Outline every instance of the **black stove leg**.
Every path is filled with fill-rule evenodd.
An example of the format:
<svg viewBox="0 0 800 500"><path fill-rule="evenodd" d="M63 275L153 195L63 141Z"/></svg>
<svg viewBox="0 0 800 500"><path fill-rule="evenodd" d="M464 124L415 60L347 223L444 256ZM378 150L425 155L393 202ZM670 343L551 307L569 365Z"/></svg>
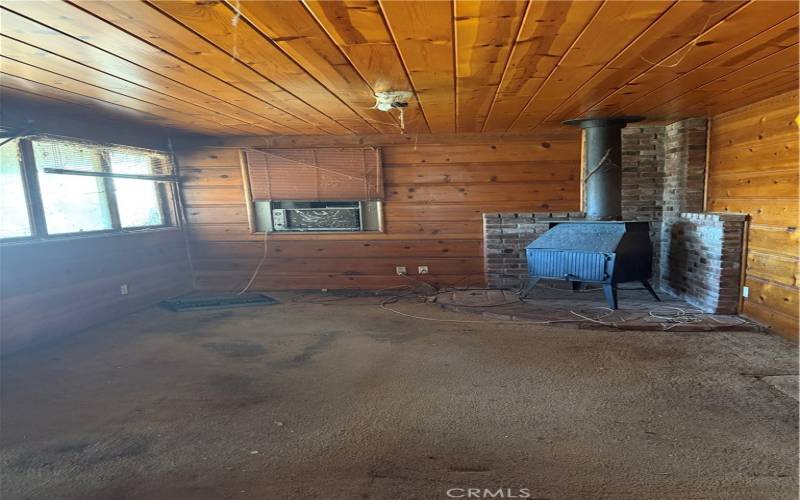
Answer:
<svg viewBox="0 0 800 500"><path fill-rule="evenodd" d="M643 285L656 301L661 301L660 299L652 287L647 280L640 280Z"/></svg>
<svg viewBox="0 0 800 500"><path fill-rule="evenodd" d="M605 295L609 308L614 310L618 309L617 290L616 284L603 284L604 295Z"/></svg>
<svg viewBox="0 0 800 500"><path fill-rule="evenodd" d="M540 280L540 278L530 278L521 294L522 299L527 298L530 293L536 286Z"/></svg>

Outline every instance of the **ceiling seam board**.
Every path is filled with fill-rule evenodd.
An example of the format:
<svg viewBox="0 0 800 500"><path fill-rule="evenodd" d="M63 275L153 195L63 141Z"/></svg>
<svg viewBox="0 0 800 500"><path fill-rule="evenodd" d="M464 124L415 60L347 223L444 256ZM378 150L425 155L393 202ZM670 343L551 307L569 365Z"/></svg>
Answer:
<svg viewBox="0 0 800 500"><path fill-rule="evenodd" d="M171 81L194 92L198 92L209 97L214 101L218 101L226 107L240 109L243 114L251 114L254 116L260 116L269 123L284 129L284 126L280 126L268 118L261 115L257 115L249 110L242 108L235 104L224 101L215 96L208 94L188 85L184 83L157 72L151 69L136 63L72 35L24 15L11 11L15 15L30 22L54 32L60 33L71 39L106 54L112 58L116 58L124 61L129 64L154 74L159 78L163 78ZM4 6L0 6L0 9L7 10ZM251 123L244 120L242 120L246 123Z"/></svg>
<svg viewBox="0 0 800 500"><path fill-rule="evenodd" d="M320 29L325 33L328 38L336 47L365 84L370 88L374 95L376 94L376 90L364 74L353 61L351 57L337 41L309 6L305 0L299 0L308 14ZM394 121L394 116L389 113L388 114ZM396 127L400 127L399 122Z"/></svg>
<svg viewBox="0 0 800 500"><path fill-rule="evenodd" d="M118 4L101 2L84 2L77 4L69 2L74 6L92 16L105 22L119 30L151 46L167 55L188 65L229 87L291 117L329 134L338 127L344 127L262 75L249 66L234 58L204 37L171 16L157 8L153 4L144 2L123 2ZM212 48L206 52L198 50L202 45L183 48L186 52L180 56L176 51L177 38L173 41L160 35L156 39L163 44L170 43L174 46L168 49L146 39L142 30L151 29L161 19L174 23L184 31L174 30L174 34L187 34L193 40ZM263 94L268 90L256 87L257 80L250 80L246 78L237 82L234 76L250 75L258 74L270 86L276 87L268 92L284 93L296 98L300 104L289 109L280 108L270 99L277 99L277 96L269 99ZM141 21L135 21L136 17L109 19L121 5L126 9L137 8L136 14L141 17ZM195 58L203 58L207 56L215 56L215 64L207 68L188 60L187 56ZM323 119L315 120L314 113L322 115ZM245 89L245 84L253 84L255 88ZM126 18L129 24L124 27L120 25ZM147 27L139 26L147 19ZM302 114L311 113L307 116L301 116L301 108ZM332 123L325 125L326 119ZM226 66L215 66L220 63ZM228 69L234 72L227 74Z"/></svg>
<svg viewBox="0 0 800 500"><path fill-rule="evenodd" d="M228 3L212 4L195 4L197 8L211 9L219 5L231 16L231 22L222 24L231 24L233 31L234 44L232 52L205 33L188 24L188 20L177 17L177 13L170 12L160 7L161 3L148 0L148 4L191 32L228 55L235 60L274 84L329 119L354 133L371 133L377 130L336 94L325 86L308 71L289 56L240 11ZM236 45L247 45L246 41L237 41L237 34L242 30L244 25L259 37L258 39L278 53L295 69L310 79L334 101L338 103L353 116L337 118L320 108L319 104L313 104L299 92L291 90L287 86L270 77L243 60L237 52L243 50ZM354 129L342 122L343 118L357 120L356 126L369 128ZM309 95L313 95L309 88ZM300 85L300 81L295 84ZM169 5L177 5L173 3Z"/></svg>
<svg viewBox="0 0 800 500"><path fill-rule="evenodd" d="M561 63L568 55L574 46L575 46L591 24L598 16L604 4L601 4L586 23L578 34L575 39L573 39L569 46L561 56L532 96L528 100L506 129L505 132L510 131L535 99L552 76L556 71Z"/></svg>
<svg viewBox="0 0 800 500"><path fill-rule="evenodd" d="M221 71L217 68L211 69L203 67L165 48L145 39L142 33L134 33L118 25L119 20L115 23L96 14L80 9L90 15L99 19L132 38L151 47L168 58L179 61L200 74L209 81L214 82L221 89L228 89L235 95L242 95L251 105L262 108L258 110L259 114L274 121L289 119L290 126L299 132L311 129L319 130L324 133L332 132L320 127L312 120L298 116L296 110L283 109L264 97L242 87L242 83L248 83L249 79L236 84L211 71ZM221 62L229 67L240 67L220 50L198 35L185 28L183 32L175 30L176 33L185 33L209 47L214 47L207 52L195 50L193 53L196 58L203 55L213 55L217 63ZM123 3L122 5L135 5L140 9L148 9L138 14L152 14L156 18L149 21L170 18L161 13L148 4L140 3ZM98 2L91 4L96 9L115 9L118 5ZM263 115L267 111L274 112L281 115L270 118ZM159 34L154 37L164 43L165 38ZM268 86L278 87L270 82L266 82Z"/></svg>
<svg viewBox="0 0 800 500"><path fill-rule="evenodd" d="M380 8L376 1L351 0L342 2L334 2L303 0L303 4L311 17L327 34L334 43L339 46L349 62L370 85L377 92L404 90L411 90L412 86L401 62L397 59L398 49L391 39L387 24L381 15ZM405 111L407 133L421 132L426 133L429 129L417 102L411 101Z"/></svg>
<svg viewBox="0 0 800 500"><path fill-rule="evenodd" d="M580 93L595 77L603 72L607 68L611 67L615 62L619 60L628 49L639 41L646 37L648 33L679 4L673 3L655 19L640 33L629 43L624 47L612 58L601 67L597 71L592 77L587 79L565 99L545 116L539 123L546 122L549 118L576 95ZM575 117L580 117L585 116L582 112L578 112ZM664 59L669 57L681 48L674 51Z"/></svg>
<svg viewBox="0 0 800 500"><path fill-rule="evenodd" d="M659 22L671 14L681 4L675 3L666 10L629 44L625 47L607 63L591 78L586 81L558 106L553 109L548 115L544 117L540 123L545 122L556 114L564 106L589 85L591 81L609 67L613 67L614 63L625 57L628 50L638 42L646 38L651 31L658 29ZM703 34L708 27L704 25L704 29L690 41L670 51L655 64L657 65L669 59L689 45L696 39ZM586 116L592 106L588 106L579 111L575 111L575 116ZM633 77L633 79L648 71L650 67L646 67ZM614 89L608 94L595 102L600 102L604 98L614 93ZM562 113L562 119L566 116ZM732 12L725 14L729 16ZM637 54L642 58L641 54Z"/></svg>
<svg viewBox="0 0 800 500"><path fill-rule="evenodd" d="M718 55L713 57L691 70L700 69L712 62L738 50L753 40L793 19L796 26L797 20L797 14L794 14L756 34L744 41ZM639 101L646 98L654 93L659 91L662 87L656 88L646 94L635 99L619 110L621 113L627 108L635 104ZM680 75L667 83L672 83L682 78L687 75ZM731 72L743 69L753 63L748 63L747 65L741 68L733 68ZM783 49L777 49L778 52Z"/></svg>
<svg viewBox="0 0 800 500"><path fill-rule="evenodd" d="M73 71L79 67L88 70L83 76L88 77L95 81L99 79L104 79L108 86L103 88L113 90L111 82L124 82L123 85L129 85L136 88L141 92L148 94L153 94L154 100L164 100L171 104L175 104L186 109L197 110L205 110L221 117L226 116L222 114L199 105L164 93L158 90L150 88L101 70L83 65L79 62L52 52L6 36L0 33L0 37L5 40L2 44L3 50L6 54L18 55L18 57L11 57L18 60L25 55L21 52L25 50L38 52L41 58L43 54L49 67L37 66L48 71L59 72L52 69L53 65L59 67L61 71L65 71L64 76L76 78L65 73L69 70L65 67L74 65ZM210 118L208 120L221 126L225 126L224 121L217 122ZM9 46L13 47L17 44L21 46L19 50L9 49ZM61 60L69 62L62 64ZM41 64L44 61L36 61ZM228 126L235 125L230 123ZM196 116L203 116L199 114Z"/></svg>
<svg viewBox="0 0 800 500"><path fill-rule="evenodd" d="M180 115L180 113L156 104L149 103L145 101L111 90L103 89L100 87L90 84L47 70L22 62L4 56L0 56L0 60L9 61L13 62L3 64L2 73L16 77L28 81L41 83L48 86L78 95L95 99L113 106L118 106L131 109L152 117L161 119L171 126L176 126L181 122L176 122L169 118L169 115ZM62 87L51 83L45 83L43 78L35 80L21 74L29 72L35 73L40 72L52 74L58 79L70 80L76 82L79 86L82 85L92 87L99 89L103 92L119 96L120 102L115 102L107 98L93 97L78 91L73 85L72 90L62 82ZM150 106L154 106L163 109L169 113L165 115L160 115L132 105L121 104L126 100L137 101ZM210 131L214 129L206 126L202 126L203 130ZM30 68L30 70L21 69L19 66ZM14 70L15 65L19 65L16 72ZM193 123L192 125L201 126Z"/></svg>
<svg viewBox="0 0 800 500"><path fill-rule="evenodd" d="M391 89L394 90L410 90L414 95L419 104L419 108L427 127L431 130L430 121L426 114L424 105L420 99L420 93L416 87L409 71L407 63L402 54L395 35L387 18L382 2L377 0L376 4L377 4L380 15L384 25L391 39L403 70L409 83L409 89Z"/></svg>
<svg viewBox="0 0 800 500"><path fill-rule="evenodd" d="M403 73L408 84L408 88L399 89L395 88L389 89L389 91L406 90L413 92L417 99L417 105L421 116L427 130L430 130L430 125L421 104L418 99L418 94L414 86L406 64L400 51L393 33L382 8L380 0L375 0L381 22L389 36L395 53L398 57Z"/></svg>
<svg viewBox="0 0 800 500"><path fill-rule="evenodd" d="M417 94L417 100L422 109L428 128L433 133L455 133L455 81L455 64L453 52L453 2L437 0L423 3L407 2L380 1L378 5L411 86Z"/></svg>
<svg viewBox="0 0 800 500"><path fill-rule="evenodd" d="M500 83L496 97L486 122L484 129L508 130L516 117L537 92L568 50L594 17L603 2L597 1L585 1L581 2L530 2L528 15L521 27L521 32L514 46L505 76Z"/></svg>
<svg viewBox="0 0 800 500"><path fill-rule="evenodd" d="M488 115L494 98L501 83L501 76L513 48L515 39L523 20L527 2L456 2L455 7L455 18L454 22L458 36L456 70L459 83L458 101L459 105L459 119L457 125L459 132L479 132Z"/></svg>
<svg viewBox="0 0 800 500"><path fill-rule="evenodd" d="M763 58L755 60L740 68L735 68L729 71L707 81L692 89L679 94L644 111L649 112L654 109L658 109L670 107L670 104L680 100L685 96L690 95L694 96L705 87L717 83L724 81L737 73L742 73L755 67L765 65L764 71L774 71L773 58L780 61L784 55L790 63L778 67L782 69L796 63L798 59L798 43L794 44L779 50ZM651 114L660 115L659 111Z"/></svg>
<svg viewBox="0 0 800 500"><path fill-rule="evenodd" d="M309 15L316 25L325 35L330 42L339 52L359 77L370 90L374 96L376 94L376 90L372 84L368 80L365 76L362 71L361 72L344 49L336 41L325 27L319 20L314 13L309 7L306 2L302 0L298 0L307 14ZM398 129L399 129L399 123L394 115L388 114L388 115Z"/></svg>
<svg viewBox="0 0 800 500"><path fill-rule="evenodd" d="M740 36L748 31L735 24L739 21L746 22L756 18L760 23L766 18L775 17L765 29L759 29L758 34L792 16L797 10L797 4L793 2L749 2L736 10L702 34L695 43L696 48L684 55L678 66L685 64L703 51L714 51L722 48L722 53L728 51L724 48L725 38L721 41L709 40L703 40L707 37L719 38L721 34L736 37ZM619 114L622 108L626 108L643 97L650 94L654 90L667 85L679 77L673 74L680 71L674 68L667 68L663 79L658 78L658 72L664 68L660 66L651 66L648 70L630 81L617 91L591 106L594 109L612 114ZM635 97L627 98L625 104L617 105L610 105L606 104L604 109L603 103L615 99L620 100L625 90L632 91ZM702 54L702 59L693 66L686 69L686 73L693 71L715 57L712 52L711 58ZM787 6L794 6L793 12L780 13ZM761 9L754 16L751 9ZM650 82L640 82L645 78L651 78ZM738 46L742 42L735 42L731 48ZM747 17L737 17L749 13ZM744 41L752 37L746 37ZM712 42L707 44L703 42Z"/></svg>
<svg viewBox="0 0 800 500"><path fill-rule="evenodd" d="M49 102L73 102L99 113L195 134L342 136L400 135L396 114L373 110L376 91L411 90L415 95L406 112L407 132L416 138L418 133L492 134L499 137L542 131L561 133L563 119L585 115L639 114L657 122L722 112L798 87L793 58L797 55L797 3L767 0L706 2L564 1L475 2L467 0L416 3L376 0L239 2L235 0L168 2L160 0L109 2L73 0L58 2L6 2L0 8L5 94L16 98L38 95Z"/></svg>
<svg viewBox="0 0 800 500"><path fill-rule="evenodd" d="M240 87L226 80L204 68L160 46L129 30L118 25L119 21L115 23L99 15L95 12L87 10L85 6L92 6L96 9L109 8L117 8L114 4L99 2L83 2L80 6L72 2L66 2L87 15L99 20L140 43L146 44L171 59L179 61L213 81L217 82L224 88L229 88L258 102L261 106L286 116L270 118L261 113L267 110L248 110L270 120L275 124L279 120L285 120L287 116L301 123L317 128L317 124L298 116L292 111L279 107L262 97ZM158 12L148 4L140 2L128 2L119 5L134 6L139 9L149 9L143 12ZM164 14L160 13L158 15L168 19ZM326 133L331 133L327 130L319 129ZM164 38L159 36L157 39L163 40ZM294 128L298 133L301 129ZM195 34L198 39L203 38ZM188 33L192 31L184 30ZM296 124L291 126L296 128Z"/></svg>
<svg viewBox="0 0 800 500"><path fill-rule="evenodd" d="M18 58L0 54L0 57L2 57L30 67L56 75L80 83L81 85L93 87L118 94L124 97L134 99L152 106L156 106L165 110L170 114L175 113L192 116L204 123L218 129L223 125L195 112L182 111L179 109L175 109L165 104L174 104L174 101L168 101L164 104L153 102L106 87L93 83L81 80L73 76L59 72L54 69L23 61ZM18 43L22 44L21 42L11 41L7 37L4 46L7 51L9 44ZM156 92L143 88L146 94L151 92L157 94ZM58 56L48 52L53 57L58 58ZM91 74L86 74L85 77L91 77ZM110 75L105 75L109 78L115 78Z"/></svg>
<svg viewBox="0 0 800 500"><path fill-rule="evenodd" d="M76 95L80 97L82 100L93 101L97 101L97 103L106 103L104 104L93 104L89 107L97 106L101 108L105 106L112 106L134 115L140 115L147 114L138 110L122 105L107 102L97 98L87 96L35 81L23 78L0 71L0 75L3 75L7 78L3 85L25 91L13 85L14 80L25 82L31 86L38 87L43 87L56 90L58 92ZM138 118L143 122L147 122L149 120ZM10 77L11 82L7 81Z"/></svg>
<svg viewBox="0 0 800 500"><path fill-rule="evenodd" d="M68 60L72 62L77 66L83 68L88 68L93 71L96 71L102 73L106 73L101 70L86 65L73 59L68 58L50 51L41 47L36 46L21 40L17 40L16 38L9 37L4 34L3 36L8 39L14 40L17 43L23 44L31 47L39 51L44 52L51 54L56 57ZM82 44L88 47L92 47L92 49L101 50L91 46L80 40L74 39L65 35L65 39L60 40L60 44L63 45L66 41L74 40L74 43ZM61 33L41 24L35 22L35 25L40 27L39 30L42 28L58 33ZM125 81L129 81L122 78L116 75L110 75L121 80ZM6 13L4 21L7 22L9 13ZM112 54L108 54L109 57L119 58ZM189 87L185 89L196 92L195 90ZM8 45L8 42L2 45L7 49ZM140 84L134 82L130 82L130 83L141 86ZM31 23L34 23L34 21L27 20ZM21 20L26 18L20 17ZM242 121L243 124L248 122ZM203 107L199 105L195 106ZM179 82L174 82L179 84Z"/></svg>
<svg viewBox="0 0 800 500"><path fill-rule="evenodd" d="M460 109L458 96L459 82L457 70L458 62L458 48L459 44L458 32L455 20L456 18L456 3L454 0L451 4L451 11L452 49L453 71L453 97L454 119L454 132L458 132L458 125L460 117Z"/></svg>
<svg viewBox="0 0 800 500"><path fill-rule="evenodd" d="M486 115L481 126L480 131L484 131L495 107L500 91L502 87L502 83L505 79L518 46L524 28L530 14L530 9L532 0L527 0L525 7L524 12L522 17L507 58L498 84Z"/></svg>
<svg viewBox="0 0 800 500"><path fill-rule="evenodd" d="M321 74L315 74L298 60L299 53L293 50L294 56L281 42L289 44L293 41L294 34L287 34L283 36L289 40L280 40L281 34L274 35L266 32L274 30L274 26L271 30L253 9L266 4L262 2L258 4L237 2L239 10L247 21L279 50L298 65L304 68L307 73L333 93L342 92L335 88L335 82L324 83L323 79L330 81L330 77L325 77ZM391 128L390 132L394 132L398 127L397 122L392 115L386 115L382 112L371 109L370 106L374 106L374 90L362 76L353 70L354 74L363 85L364 90L369 91L369 99L363 101L359 100L355 107L349 106L358 114L357 109L366 114L375 116L373 118L361 115L374 128L376 124L382 125L383 129L377 131L385 130L387 126ZM346 56L322 28L316 22L315 25L324 36L331 49L337 52L346 61ZM301 2L283 2L280 14L269 17L274 23L278 15L283 16L283 12L289 11L287 5L296 6L307 14L305 7ZM312 56L325 58L320 54L314 52ZM226 4L232 8L231 0L225 0ZM342 68L332 73L339 75L339 71L347 68ZM343 74L339 77L345 78ZM333 66L334 62L329 62Z"/></svg>
<svg viewBox="0 0 800 500"><path fill-rule="evenodd" d="M538 104L538 111L530 111L526 108L517 118L512 126L524 130L536 129L551 111L564 102L561 96L565 93L570 96L584 83L594 77L616 56L627 48L674 6L674 2L651 2L639 4L635 2L605 2L597 12L596 16L592 19L548 78L542 85L537 93L538 103L533 99L532 103ZM596 63L591 60L580 60L591 55L585 44L597 44L600 38L608 43L608 38L612 39L608 60ZM578 79L578 84L570 89L569 86L576 78L557 77L561 72L570 67L576 72L576 68L587 68L587 73ZM604 23L621 18L623 22L618 22L618 30L625 28L626 31L616 33L614 37L608 37L605 32ZM553 93L552 87L561 83L568 88L557 89L554 99L558 99L550 109L546 107L547 100L543 99L543 94L548 91ZM638 8L645 5L653 10L633 10L634 6ZM569 60L578 58L577 62ZM630 8L634 12L627 12Z"/></svg>

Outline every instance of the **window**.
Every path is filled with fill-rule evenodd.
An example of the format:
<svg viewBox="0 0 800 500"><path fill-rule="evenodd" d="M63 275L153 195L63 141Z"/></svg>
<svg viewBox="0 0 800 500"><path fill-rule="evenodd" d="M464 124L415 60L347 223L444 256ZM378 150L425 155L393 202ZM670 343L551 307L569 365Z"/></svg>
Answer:
<svg viewBox="0 0 800 500"><path fill-rule="evenodd" d="M33 151L47 232L52 235L108 230L113 229L107 190L109 186L105 178L52 173L45 172L44 168L66 169L87 172L102 172L101 158L94 147L78 144L43 141L33 141Z"/></svg>
<svg viewBox="0 0 800 500"><path fill-rule="evenodd" d="M35 138L9 142L10 148L2 150L2 228L1 239L30 236L51 236L169 226L168 192L162 182L174 180L168 156L153 151L130 148L102 146L58 139ZM32 182L26 183L24 172L28 172ZM33 214L37 224L32 224L29 214Z"/></svg>
<svg viewBox="0 0 800 500"><path fill-rule="evenodd" d="M371 148L322 148L318 149L273 149L260 151L250 150L246 152L246 164L249 177L250 196L254 205L252 226L255 231L282 232L353 232L381 230L381 201L383 197L383 185L379 151Z"/></svg>
<svg viewBox="0 0 800 500"><path fill-rule="evenodd" d="M122 228L130 228L160 226L164 224L164 212L162 204L163 196L157 183L146 180L115 178L113 181L120 220ZM153 165L152 158L146 154L125 152L111 151L109 155L109 161L112 173L149 175L153 175Z"/></svg>
<svg viewBox="0 0 800 500"><path fill-rule="evenodd" d="M25 190L22 166L19 156L18 141L12 140L0 146L0 238L14 238L31 236L31 227Z"/></svg>

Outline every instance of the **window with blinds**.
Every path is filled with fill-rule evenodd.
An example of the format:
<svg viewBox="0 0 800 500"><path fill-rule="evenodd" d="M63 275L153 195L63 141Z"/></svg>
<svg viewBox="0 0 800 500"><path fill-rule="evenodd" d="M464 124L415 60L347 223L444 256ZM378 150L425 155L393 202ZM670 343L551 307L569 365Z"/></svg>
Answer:
<svg viewBox="0 0 800 500"><path fill-rule="evenodd" d="M172 164L167 154L141 149L99 145L70 141L43 139L34 139L31 143L48 234L64 234L93 231L155 227L167 225L165 191L153 178L174 175Z"/></svg>
<svg viewBox="0 0 800 500"><path fill-rule="evenodd" d="M372 148L326 148L324 149L274 149L259 151L251 150L246 152L246 156L252 199L256 201L375 201L383 199L383 184L379 150Z"/></svg>
<svg viewBox="0 0 800 500"><path fill-rule="evenodd" d="M2 147L2 165L3 195L8 191L8 204L2 203L3 213L0 223L0 239L12 239L147 229L171 225L170 192L164 186L176 180L170 156L162 152L136 148L93 144L54 137L36 137L9 141Z"/></svg>
<svg viewBox="0 0 800 500"><path fill-rule="evenodd" d="M46 169L60 169L76 171L84 173L97 173L103 171L102 160L96 149L80 143L74 143L33 140L32 147L34 160L37 170L38 187L48 234L63 234L109 230L113 229L113 225L108 193L109 189L107 181L100 177L71 175L48 173Z"/></svg>
<svg viewBox="0 0 800 500"><path fill-rule="evenodd" d="M145 174L153 176L168 176L174 174L173 165L169 155L156 151L137 148L118 146L108 146L56 138L32 139L33 148L36 158L36 168L47 173L78 173L112 171L118 174Z"/></svg>

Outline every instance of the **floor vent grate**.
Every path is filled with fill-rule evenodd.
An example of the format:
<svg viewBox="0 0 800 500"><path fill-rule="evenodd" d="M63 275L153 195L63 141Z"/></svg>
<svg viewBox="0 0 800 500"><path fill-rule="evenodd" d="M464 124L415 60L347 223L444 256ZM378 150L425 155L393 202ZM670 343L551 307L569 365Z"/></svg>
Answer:
<svg viewBox="0 0 800 500"><path fill-rule="evenodd" d="M277 300L267 295L257 293L237 295L233 294L225 295L197 295L178 297L161 302L162 307L175 311L185 311L232 308L271 305L281 303Z"/></svg>

